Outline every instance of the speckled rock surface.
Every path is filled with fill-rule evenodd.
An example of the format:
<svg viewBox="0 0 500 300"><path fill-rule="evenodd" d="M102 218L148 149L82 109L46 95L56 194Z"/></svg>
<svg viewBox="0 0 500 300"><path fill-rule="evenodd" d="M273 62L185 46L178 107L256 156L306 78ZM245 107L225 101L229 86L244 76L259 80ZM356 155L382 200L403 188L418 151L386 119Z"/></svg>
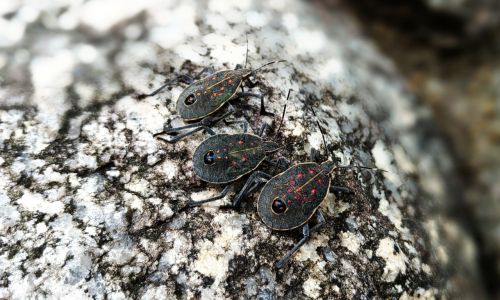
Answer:
<svg viewBox="0 0 500 300"><path fill-rule="evenodd" d="M2 7L3 22L16 29L0 33L1 50L0 128L0 298L55 297L84 298L205 299L400 298L466 295L480 295L475 265L475 248L464 230L443 212L460 188L453 185L454 170L424 108L407 92L390 61L378 53L343 12L326 13L300 2L208 1L205 5L194 1L129 1L108 0L40 5L15 3ZM285 146L281 154L297 162L306 160L310 147L322 148L322 140L313 118L303 110L305 101L314 105L327 134L326 141L340 164L360 164L379 167L389 172L376 174L348 171L338 172L334 183L350 187L356 194L337 198L329 196L322 206L327 225L309 241L283 270L275 270L272 264L300 238L300 232L278 233L262 225L255 210L255 194L237 211L218 208L221 202L179 212L189 199L202 199L222 189L202 182L193 175L190 157L204 136L200 133L175 145L163 144L152 137L168 119L175 125L183 123L175 114L175 100L183 88L178 85L158 96L139 101L136 96L158 86L175 72L193 73L208 65L221 69L245 62L245 31L249 33L249 62L252 67L280 57L290 63L261 71L256 89L269 98L269 110L280 114L288 88L298 91L291 99L280 140ZM258 101L250 99L233 103L238 110L237 118L248 120L255 131L264 122L275 125L275 118L258 116ZM218 132L239 132L239 126L216 126Z"/></svg>
<svg viewBox="0 0 500 300"><path fill-rule="evenodd" d="M496 1L439 1L429 0L429 7L416 5L422 1L401 2L399 6L394 6L392 2L383 3L368 1L356 1L352 8L357 14L364 30L374 38L381 50L389 56L406 79L410 90L430 108L435 117L437 126L450 144L462 190L455 196L449 208L465 225L472 234L478 249L482 281L493 298L500 298L500 200L500 191L498 183L500 176L500 61L498 57L498 47L500 40L498 25L500 10ZM480 17L476 25L473 17L468 19L467 15Z"/></svg>

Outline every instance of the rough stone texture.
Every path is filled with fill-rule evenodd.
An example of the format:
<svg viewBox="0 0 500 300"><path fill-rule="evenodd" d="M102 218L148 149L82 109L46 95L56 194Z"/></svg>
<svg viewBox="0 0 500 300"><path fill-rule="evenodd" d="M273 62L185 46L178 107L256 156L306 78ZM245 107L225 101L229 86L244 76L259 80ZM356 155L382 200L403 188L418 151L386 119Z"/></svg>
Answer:
<svg viewBox="0 0 500 300"><path fill-rule="evenodd" d="M12 1L2 7L3 22L13 28L0 33L1 102L0 121L0 298L52 297L137 298L261 298L395 298L478 295L475 246L458 224L444 212L460 188L453 185L454 168L443 145L435 134L427 111L408 93L393 66L359 32L347 13L340 11L328 13L296 1L207 1L140 1L96 0L79 3L21 4ZM340 164L374 165L389 172L375 174L347 171L337 173L334 183L352 188L356 195L338 198L328 197L322 207L327 225L301 249L284 270L275 270L271 265L300 238L300 232L280 233L265 227L256 215L254 196L238 211L218 209L219 203L179 212L189 199L202 199L222 189L195 178L189 156L204 137L201 133L174 145L163 144L152 137L169 118L174 126L182 123L175 114L175 100L182 90L180 85L158 96L140 102L135 95L152 90L175 72L192 73L209 64L220 70L244 62L246 30L249 34L249 61L252 68L278 57L289 61L260 73L258 90L269 98L269 110L280 113L289 87L298 92L291 98L280 142L287 146L281 153L296 162L305 161L310 147L322 148L322 140L313 118L303 110L305 101L314 105L327 134L326 141ZM255 130L264 122L275 124L273 117L258 117L258 101L251 99L234 103L239 112L236 117L248 120ZM238 132L239 126L215 127L215 131Z"/></svg>
<svg viewBox="0 0 500 300"><path fill-rule="evenodd" d="M500 8L497 1L431 1L434 5L416 5L422 1L402 2L395 6L391 1L359 3L351 6L360 18L364 30L374 37L380 47L395 63L408 82L410 90L429 107L435 116L436 123L451 146L454 159L463 191L450 204L450 209L465 225L471 233L478 247L480 265L483 281L493 298L500 298L500 197L499 179L500 175L500 61L498 57L500 38L498 22L500 13ZM478 24L466 15L484 16L484 22ZM476 30L465 30L476 25ZM496 16L490 20L487 16Z"/></svg>

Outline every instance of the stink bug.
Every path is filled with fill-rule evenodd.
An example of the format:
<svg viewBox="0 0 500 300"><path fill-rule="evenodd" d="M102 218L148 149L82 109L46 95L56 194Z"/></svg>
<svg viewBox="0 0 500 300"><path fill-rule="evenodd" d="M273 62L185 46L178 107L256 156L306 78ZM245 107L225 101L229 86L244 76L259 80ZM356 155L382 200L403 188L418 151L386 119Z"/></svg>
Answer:
<svg viewBox="0 0 500 300"><path fill-rule="evenodd" d="M263 95L244 91L242 85L243 81L247 81L250 88L254 87L257 83L251 82L250 77L262 68L277 62L285 62L282 60L269 62L253 70L247 68L240 65L236 66L235 70L225 70L214 73L212 68L205 68L193 78L187 75L181 75L172 81L168 82L150 94L139 96L143 98L155 95L175 81L184 81L190 85L178 96L176 111L185 122L196 122L187 125L174 128L164 125L164 130L156 135L162 134L177 135L169 139L162 139L168 142L174 143L181 139L198 131L203 130L210 132L207 128L231 115L236 110L229 104L228 110L220 116L214 117L212 115L217 112L230 100L245 97L255 97L260 99L260 115L273 115L265 111L264 99ZM182 134L177 133L190 128L195 128ZM208 76L200 78L206 71ZM248 43L246 56L248 57ZM242 92L237 92L240 87Z"/></svg>
<svg viewBox="0 0 500 300"><path fill-rule="evenodd" d="M259 135L247 134L245 125L245 133L235 134L217 134L210 137L203 141L197 148L193 156L193 165L195 174L201 179L207 182L218 184L224 184L231 183L256 170L263 161L264 161L279 167L284 162L288 167L288 162L283 158L278 159L277 161L269 160L269 155L279 150L280 146L275 142L262 139L262 135L265 129L265 125L261 129ZM261 171L257 171L252 173L243 187L230 204L234 207L238 206L240 202L246 195L250 193L264 180L270 179L271 175ZM231 185L228 185L219 195L205 200L197 201L191 201L189 206L197 206L204 203L214 201L222 198L229 192ZM292 91L288 90L287 101ZM280 131L281 123L276 132ZM283 114L285 113L286 105L285 103Z"/></svg>
<svg viewBox="0 0 500 300"><path fill-rule="evenodd" d="M273 177L266 183L262 189L258 199L257 210L260 217L264 224L274 230L292 230L302 226L303 238L286 254L276 263L276 268L282 268L290 258L310 237L310 233L319 229L326 222L318 208L329 192L334 192L351 193L350 189L331 185L331 177L333 172L338 168L348 168L351 166L335 166L334 161L328 160L320 164L313 162L300 163ZM316 223L311 229L308 222L315 215ZM315 160L315 152L312 148L311 157L311 161ZM326 149L326 143L323 135L323 140ZM372 169L373 168L359 167L358 168ZM323 133L318 123L322 136Z"/></svg>

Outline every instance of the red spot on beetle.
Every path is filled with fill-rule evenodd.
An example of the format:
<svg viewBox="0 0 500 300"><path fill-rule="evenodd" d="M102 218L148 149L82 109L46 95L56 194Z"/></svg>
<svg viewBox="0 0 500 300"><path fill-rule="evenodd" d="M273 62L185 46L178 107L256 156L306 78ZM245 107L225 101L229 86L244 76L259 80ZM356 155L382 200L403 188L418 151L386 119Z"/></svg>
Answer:
<svg viewBox="0 0 500 300"><path fill-rule="evenodd" d="M244 142L245 141L241 140L237 143L242 144L244 144Z"/></svg>
<svg viewBox="0 0 500 300"><path fill-rule="evenodd" d="M247 157L242 157L241 160L243 162L247 161L248 160Z"/></svg>
<svg viewBox="0 0 500 300"><path fill-rule="evenodd" d="M314 195L317 193L317 190L313 188L311 191L311 194Z"/></svg>
<svg viewBox="0 0 500 300"><path fill-rule="evenodd" d="M314 174L316 172L312 169L310 169L309 172L310 174Z"/></svg>
<svg viewBox="0 0 500 300"><path fill-rule="evenodd" d="M292 204L292 201L290 200L287 201L288 204Z"/></svg>
<svg viewBox="0 0 500 300"><path fill-rule="evenodd" d="M298 173L297 177L299 178L299 179L303 177L304 174L302 173Z"/></svg>

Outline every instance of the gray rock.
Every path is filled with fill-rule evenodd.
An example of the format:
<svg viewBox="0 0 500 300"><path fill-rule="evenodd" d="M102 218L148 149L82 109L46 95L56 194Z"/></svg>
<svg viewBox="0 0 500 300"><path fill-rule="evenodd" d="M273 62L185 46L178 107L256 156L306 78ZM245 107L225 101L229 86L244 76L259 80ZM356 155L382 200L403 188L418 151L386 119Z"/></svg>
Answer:
<svg viewBox="0 0 500 300"><path fill-rule="evenodd" d="M454 219L443 213L453 199L448 191L455 170L442 143L434 132L429 113L408 93L393 66L358 31L356 25L343 10L326 14L298 1L176 2L128 2L112 1L90 1L68 7L61 3L39 9L31 4L9 6L14 16L7 21L19 35L0 34L4 49L0 55L2 74L0 125L0 238L0 298L62 297L73 298L192 298L213 299L226 298L293 299L316 298L397 298L477 295L480 291L475 266L475 246ZM259 73L257 90L265 94L271 111L280 113L289 87L297 91L289 103L281 141L286 147L281 154L297 162L306 160L310 147L322 148L322 137L312 116L304 110L305 101L315 106L334 156L342 165L353 164L381 167L386 173L347 171L337 173L333 182L355 190L355 196L328 197L322 206L327 226L313 235L282 271L273 268L274 262L300 238L300 232L277 233L262 225L255 210L255 195L238 211L218 209L222 203L213 203L195 209L180 211L189 199L202 199L222 189L199 181L193 173L190 157L204 137L201 133L171 146L152 138L166 120L181 124L175 113L175 100L183 88L178 85L158 96L139 101L135 95L152 90L175 72L192 73L209 64L220 70L245 61L245 31L249 33L249 62L252 68L277 57L289 61ZM255 131L264 121L272 125L279 119L258 116L258 101L251 99L234 103L239 112L236 117L248 120ZM216 132L239 132L238 126L218 126Z"/></svg>

